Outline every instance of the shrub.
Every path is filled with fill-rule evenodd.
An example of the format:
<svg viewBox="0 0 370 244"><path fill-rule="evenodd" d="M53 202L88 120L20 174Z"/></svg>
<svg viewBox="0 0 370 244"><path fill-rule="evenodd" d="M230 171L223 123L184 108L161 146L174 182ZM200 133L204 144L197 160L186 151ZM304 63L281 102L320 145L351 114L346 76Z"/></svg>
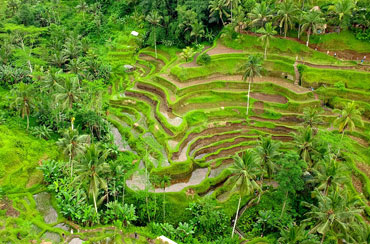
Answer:
<svg viewBox="0 0 370 244"><path fill-rule="evenodd" d="M211 62L211 58L210 55L206 54L208 53L203 53L205 54L202 54L198 57L197 62L197 64L202 65L206 65L210 63Z"/></svg>

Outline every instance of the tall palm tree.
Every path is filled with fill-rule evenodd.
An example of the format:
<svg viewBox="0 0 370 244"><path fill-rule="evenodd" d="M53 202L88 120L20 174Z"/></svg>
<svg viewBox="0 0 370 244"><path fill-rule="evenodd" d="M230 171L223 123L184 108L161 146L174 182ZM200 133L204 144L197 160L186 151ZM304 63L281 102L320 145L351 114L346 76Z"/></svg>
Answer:
<svg viewBox="0 0 370 244"><path fill-rule="evenodd" d="M316 10L311 10L303 16L303 23L301 27L301 31L302 33L306 31L307 36L307 40L306 45L308 47L311 33L312 34L316 34L317 33L317 29L320 24L324 23L325 19L321 17L321 12Z"/></svg>
<svg viewBox="0 0 370 244"><path fill-rule="evenodd" d="M57 90L55 94L55 100L61 103L62 108L67 109L67 108L72 109L73 104L78 101L79 101L82 95L82 88L80 88L79 81L77 77L72 77L74 78L68 78L64 81L63 85L58 85Z"/></svg>
<svg viewBox="0 0 370 244"><path fill-rule="evenodd" d="M346 130L351 131L355 129L356 125L363 125L363 123L361 115L361 111L356 104L355 104L353 100L352 102L346 104L341 112L341 115L334 121L334 125L338 126L338 129L341 134L342 132L342 139Z"/></svg>
<svg viewBox="0 0 370 244"><path fill-rule="evenodd" d="M202 38L205 34L204 26L201 22L197 21L195 21L191 26L192 30L190 34L190 36L194 36L195 37L196 45L198 42L198 38Z"/></svg>
<svg viewBox="0 0 370 244"><path fill-rule="evenodd" d="M312 169L314 175L314 179L312 181L319 184L317 187L318 190L324 190L325 197L328 193L328 191L331 186L336 189L338 187L347 182L348 182L348 169L344 163L342 162L337 161L333 159L331 159L326 162L324 161L319 162L316 167Z"/></svg>
<svg viewBox="0 0 370 244"><path fill-rule="evenodd" d="M356 233L350 232L351 227L359 222L360 217L359 215L363 212L357 199L355 199L350 197L348 192L343 192L343 190L336 189L326 196L318 192L317 199L318 201L317 206L313 204L305 203L305 205L311 209L306 215L309 217L303 222L315 223L314 227L310 230L310 234L311 233L317 232L322 235L321 242L322 244L324 241L326 236L329 232L336 233L344 235L339 237L340 239L344 238L352 242Z"/></svg>
<svg viewBox="0 0 370 244"><path fill-rule="evenodd" d="M233 184L232 192L238 189L239 193L239 200L233 228L232 233L232 237L233 237L235 230L236 225L239 212L241 200L243 196L252 194L256 191L260 191L261 189L259 185L257 184L256 179L259 174L260 176L260 169L258 164L258 160L250 150L246 150L241 157L237 154L233 157L234 163L229 169L232 174L228 181Z"/></svg>
<svg viewBox="0 0 370 244"><path fill-rule="evenodd" d="M249 79L248 93L247 96L248 97L247 104L247 111L246 115L248 116L249 112L249 107L250 93L251 85L253 82L254 77L259 76L261 76L262 69L262 61L260 57L255 55L249 55L247 63L242 66L241 68L244 72L243 77L243 81L247 81L245 80Z"/></svg>
<svg viewBox="0 0 370 244"><path fill-rule="evenodd" d="M76 5L76 9L80 12L82 12L83 16L84 21L85 19L85 13L88 9L89 7L87 3L86 2L81 0L77 6Z"/></svg>
<svg viewBox="0 0 370 244"><path fill-rule="evenodd" d="M259 140L258 144L255 149L255 152L260 163L262 167L267 173L269 178L271 179L271 177L276 167L274 160L279 156L279 152L278 151L280 147L280 143L272 140L271 136L265 137L267 136L261 136Z"/></svg>
<svg viewBox="0 0 370 244"><path fill-rule="evenodd" d="M227 8L227 4L226 0L211 0L208 7L210 11L210 13L209 17L211 17L215 15L218 15L224 27L225 23L223 19L224 14L227 18L229 15L226 9Z"/></svg>
<svg viewBox="0 0 370 244"><path fill-rule="evenodd" d="M110 153L109 150L102 150L99 145L91 144L86 150L86 152L82 156L77 162L75 173L76 173L76 177L73 182L81 184L88 183L88 192L89 198L93 201L95 210L97 214L97 206L102 203L109 193L106 193L98 202L97 200L99 197L99 191L101 190L108 191L107 181L103 177L104 174L108 174L110 171L110 167L108 163L106 163L107 158Z"/></svg>
<svg viewBox="0 0 370 244"><path fill-rule="evenodd" d="M25 84L22 82L18 84L13 88L12 92L15 97L13 104L14 107L19 110L22 120L25 116L27 120L27 131L29 128L29 118L31 111L31 110L34 106L33 99L33 86L30 84Z"/></svg>
<svg viewBox="0 0 370 244"><path fill-rule="evenodd" d="M267 2L263 2L261 3L257 3L250 13L248 13L248 16L252 19L251 24L256 25L260 27L263 27L265 23L269 21L272 17L271 11L269 7L266 3Z"/></svg>
<svg viewBox="0 0 370 244"><path fill-rule="evenodd" d="M155 51L156 59L158 58L157 56L157 52L156 35L156 28L157 26L161 26L161 21L163 18L164 17L160 16L157 10L152 10L148 16L147 15L146 19L152 26L152 30L154 37L154 41Z"/></svg>
<svg viewBox="0 0 370 244"><path fill-rule="evenodd" d="M165 198L166 192L166 186L167 186L171 184L171 177L166 175L164 175L160 180L161 187L162 187L164 191L163 198L163 222L165 223L166 206Z"/></svg>
<svg viewBox="0 0 370 244"><path fill-rule="evenodd" d="M233 21L233 8L238 8L241 1L242 0L226 0L226 5L229 6L230 6L231 20L231 24Z"/></svg>
<svg viewBox="0 0 370 244"><path fill-rule="evenodd" d="M266 23L265 28L261 28L256 32L262 35L258 38L263 44L264 46L264 58L266 61L267 57L267 49L269 45L270 41L273 37L273 36L277 34L276 30L275 32L275 27L272 26L272 23Z"/></svg>
<svg viewBox="0 0 370 244"><path fill-rule="evenodd" d="M355 6L355 5L352 0L342 0L335 2L333 11L338 15L339 21L339 28L343 20L343 19L348 17L352 14L352 10Z"/></svg>
<svg viewBox="0 0 370 244"><path fill-rule="evenodd" d="M298 133L293 133L292 135L300 156L306 163L308 163L309 167L313 167L312 155L315 151L314 144L314 137L313 133L312 128L308 127L304 128L299 129Z"/></svg>
<svg viewBox="0 0 370 244"><path fill-rule="evenodd" d="M297 11L296 5L291 1L287 0L288 1L284 1L278 5L278 10L276 18L279 23L279 27L282 28L284 27L284 34L285 38L286 38L289 28L293 28L293 21L296 15Z"/></svg>
<svg viewBox="0 0 370 244"><path fill-rule="evenodd" d="M86 146L90 143L90 137L87 135L79 135L78 130L73 130L75 129L70 128L63 133L63 138L59 139L56 143L57 145L63 149L63 153L67 156L69 160L71 178L73 175L73 162L76 156L82 154L85 150Z"/></svg>
<svg viewBox="0 0 370 244"><path fill-rule="evenodd" d="M303 110L303 115L299 115L301 116L297 117L303 120L303 124L312 128L317 128L317 126L324 123L323 119L319 116L322 114L322 110L318 108L310 107L308 107Z"/></svg>

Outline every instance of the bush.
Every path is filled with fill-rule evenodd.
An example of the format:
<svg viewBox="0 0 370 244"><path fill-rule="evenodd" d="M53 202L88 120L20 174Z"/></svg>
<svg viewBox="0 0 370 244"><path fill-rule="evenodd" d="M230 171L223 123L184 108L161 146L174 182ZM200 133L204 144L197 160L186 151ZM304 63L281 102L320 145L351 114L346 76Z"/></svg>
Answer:
<svg viewBox="0 0 370 244"><path fill-rule="evenodd" d="M208 53L203 53L205 54L202 54L198 57L197 62L197 64L202 65L206 65L210 63L211 62L211 58L210 55L206 54Z"/></svg>

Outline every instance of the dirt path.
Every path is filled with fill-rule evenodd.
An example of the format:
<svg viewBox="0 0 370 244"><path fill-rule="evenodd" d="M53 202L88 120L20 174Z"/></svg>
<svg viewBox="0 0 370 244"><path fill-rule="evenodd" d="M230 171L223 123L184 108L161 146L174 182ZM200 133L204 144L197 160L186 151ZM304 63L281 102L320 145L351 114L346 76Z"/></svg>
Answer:
<svg viewBox="0 0 370 244"><path fill-rule="evenodd" d="M242 50L238 50L227 47L224 45L219 41L218 41L215 48L212 49L207 52L207 54L211 56L212 55L221 54L238 53L243 53L243 51Z"/></svg>
<svg viewBox="0 0 370 244"><path fill-rule="evenodd" d="M181 89L181 88L185 88L191 86L202 84L205 84L216 81L237 81L245 83L242 80L242 76L240 75L223 75L217 74L209 76L206 78L202 78L190 80L183 82L178 81L174 76L166 74L161 74L162 77L168 80L174 84ZM261 83L270 82L280 86L288 89L296 93L306 93L311 92L311 90L307 88L295 85L291 83L284 79L280 78L267 76L262 76L264 77L258 77L254 78L254 82L257 83Z"/></svg>
<svg viewBox="0 0 370 244"><path fill-rule="evenodd" d="M303 64L310 67L322 69L327 69L344 70L355 70L370 71L370 66L363 65L347 66L326 65L322 65L314 64L308 62L302 61L296 61L295 64L296 67L296 63Z"/></svg>
<svg viewBox="0 0 370 244"><path fill-rule="evenodd" d="M300 79L300 75L297 65L298 67L298 63L296 60L294 64L293 67L294 65L295 78L294 85L298 86L299 84Z"/></svg>

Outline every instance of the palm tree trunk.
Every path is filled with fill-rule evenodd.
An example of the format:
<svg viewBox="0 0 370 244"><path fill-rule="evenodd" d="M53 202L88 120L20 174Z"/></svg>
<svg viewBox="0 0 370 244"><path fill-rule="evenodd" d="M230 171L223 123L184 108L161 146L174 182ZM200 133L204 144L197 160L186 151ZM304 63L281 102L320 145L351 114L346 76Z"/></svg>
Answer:
<svg viewBox="0 0 370 244"><path fill-rule="evenodd" d="M298 34L297 38L300 39L301 25L300 23L298 29Z"/></svg>
<svg viewBox="0 0 370 244"><path fill-rule="evenodd" d="M96 201L95 192L94 191L92 192L93 194L94 207L96 212L97 214L97 206Z"/></svg>
<svg viewBox="0 0 370 244"><path fill-rule="evenodd" d="M222 17L222 12L221 10L219 16L221 20L223 26L225 26L225 24Z"/></svg>
<svg viewBox="0 0 370 244"><path fill-rule="evenodd" d="M154 42L155 48L155 52L156 60L158 58L157 55L157 51L156 38L156 34L154 30Z"/></svg>
<svg viewBox="0 0 370 244"><path fill-rule="evenodd" d="M252 80L250 80L249 84L248 93L247 98L248 96L247 103L247 111L246 116L250 115L249 114L249 106L250 96L250 92Z"/></svg>
<svg viewBox="0 0 370 244"><path fill-rule="evenodd" d="M164 185L164 192L163 199L164 197L163 202L163 222L165 222L165 197L166 189Z"/></svg>
<svg viewBox="0 0 370 244"><path fill-rule="evenodd" d="M267 58L267 42L265 45L264 56L265 61Z"/></svg>
<svg viewBox="0 0 370 244"><path fill-rule="evenodd" d="M288 190L285 195L285 199L283 205L282 211L280 217L281 218L282 218L285 210L287 200L288 196Z"/></svg>
<svg viewBox="0 0 370 244"><path fill-rule="evenodd" d="M29 114L27 112L26 116L27 122L27 131L29 128Z"/></svg>
<svg viewBox="0 0 370 244"><path fill-rule="evenodd" d="M241 197L240 195L239 200L237 210L234 222L232 233L231 237L233 238L236 226L238 216L239 212L240 205L241 201Z"/></svg>
<svg viewBox="0 0 370 244"><path fill-rule="evenodd" d="M307 39L306 46L308 47L309 46L309 42L311 30L310 28L307 32Z"/></svg>
<svg viewBox="0 0 370 244"><path fill-rule="evenodd" d="M324 233L321 240L320 244L322 244L323 243L325 239L326 233Z"/></svg>
<svg viewBox="0 0 370 244"><path fill-rule="evenodd" d="M285 31L284 29L285 33L285 37L284 35L285 39L287 37L288 23L285 22L285 29L284 27Z"/></svg>

